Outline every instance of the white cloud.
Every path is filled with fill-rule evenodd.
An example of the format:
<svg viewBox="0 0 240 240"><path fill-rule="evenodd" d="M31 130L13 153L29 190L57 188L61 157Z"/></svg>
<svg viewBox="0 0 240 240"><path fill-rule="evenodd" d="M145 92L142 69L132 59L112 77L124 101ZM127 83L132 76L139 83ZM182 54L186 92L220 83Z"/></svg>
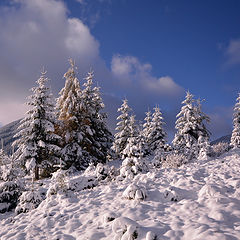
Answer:
<svg viewBox="0 0 240 240"><path fill-rule="evenodd" d="M99 52L99 44L90 33L88 27L83 24L80 19L75 18L71 18L73 19L68 19L68 33L65 41L67 49L71 52L71 55L75 55L80 54L82 58L89 58L92 60L96 58L98 56Z"/></svg>
<svg viewBox="0 0 240 240"><path fill-rule="evenodd" d="M228 59L227 63L231 65L238 64L240 64L240 39L235 39L237 40L231 40L226 50L226 55Z"/></svg>
<svg viewBox="0 0 240 240"><path fill-rule="evenodd" d="M91 34L87 26L79 19L66 17L68 10L62 1L52 0L17 0L9 7L0 8L0 27L1 31L0 38L0 102L15 109L13 106L21 105L25 101L25 97L29 94L28 89L35 85L35 82L39 76L41 68L45 65L51 79L51 84L55 89L59 90L63 85L62 75L67 68L67 59L72 56L76 61L79 68L79 72L85 72L94 64L104 66L99 56L99 44ZM24 109L20 107L16 115L8 112L6 108L1 105L0 110L0 122L4 124L16 119Z"/></svg>
<svg viewBox="0 0 240 240"><path fill-rule="evenodd" d="M7 102L1 102L0 105L0 115L1 113L0 122L0 126L3 124L9 123L9 119L16 120L17 120L23 117L23 112L25 112L28 110L28 106L24 104L19 104L19 102L11 101Z"/></svg>
<svg viewBox="0 0 240 240"><path fill-rule="evenodd" d="M85 2L85 0L75 0L81 4L84 4Z"/></svg>
<svg viewBox="0 0 240 240"><path fill-rule="evenodd" d="M127 87L132 87L138 85L141 91L146 91L155 94L163 96L167 96L172 97L181 94L183 90L180 86L176 84L172 78L168 76L159 77L159 78L152 76L151 72L152 66L148 63L142 63L135 57L131 56L127 56L115 55L112 59L111 68L113 75L119 80L119 84L125 85Z"/></svg>
<svg viewBox="0 0 240 240"><path fill-rule="evenodd" d="M154 92L161 93L161 94L165 94L174 95L180 93L183 89L175 83L173 79L172 78L168 76L164 76L157 79L153 79L145 82L146 85L148 89Z"/></svg>
<svg viewBox="0 0 240 240"><path fill-rule="evenodd" d="M31 93L27 90L36 85L35 81L38 79L43 65L47 70L51 80L50 84L55 94L64 86L64 80L61 78L68 67L67 59L72 56L77 64L79 73L85 74L91 66L95 71L96 79L104 91L120 97L127 96L136 113L143 112L150 106L159 103L159 99L169 99L161 102L168 104L173 100L175 104L182 92L182 88L177 85L171 77L167 76L154 77L151 72L152 66L148 63L142 63L136 57L115 55L112 59L110 72L106 67L104 62L99 55L99 43L90 32L89 28L79 18L71 18L67 17L68 9L62 1L54 0L14 0L14 4L9 7L0 8L0 80L0 124L6 124L17 119L23 117L26 110L24 104L26 97ZM118 103L120 103L119 99L115 99L114 111L111 105L113 101L108 98L111 112L109 115L115 116ZM80 80L84 76L79 76Z"/></svg>

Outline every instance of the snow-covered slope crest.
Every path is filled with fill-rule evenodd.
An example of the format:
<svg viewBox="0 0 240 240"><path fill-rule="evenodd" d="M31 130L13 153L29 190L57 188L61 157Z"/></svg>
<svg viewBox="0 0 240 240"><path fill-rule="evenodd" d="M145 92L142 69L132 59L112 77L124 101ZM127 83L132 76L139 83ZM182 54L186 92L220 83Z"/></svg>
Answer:
<svg viewBox="0 0 240 240"><path fill-rule="evenodd" d="M103 184L94 188L80 191L66 197L59 194L50 196L40 204L38 208L30 212L17 215L10 213L0 215L0 240L41 239L92 240L105 239L103 240L132 239L163 240L168 239L199 240L240 239L240 151L233 150L219 158L207 160L200 160L184 165L177 169L170 169L152 170L146 174L139 174L132 180L127 179L122 181L117 180ZM145 198L127 198L125 190L132 184L144 190Z"/></svg>

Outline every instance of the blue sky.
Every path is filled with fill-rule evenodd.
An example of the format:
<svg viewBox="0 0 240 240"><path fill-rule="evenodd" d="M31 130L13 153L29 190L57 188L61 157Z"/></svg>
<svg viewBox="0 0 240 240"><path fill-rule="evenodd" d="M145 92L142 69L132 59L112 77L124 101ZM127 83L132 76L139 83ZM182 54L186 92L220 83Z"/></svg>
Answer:
<svg viewBox="0 0 240 240"><path fill-rule="evenodd" d="M238 25L240 21L240 1L184 1L174 1L164 0L160 1L134 0L129 1L106 1L102 8L98 21L92 29L93 35L98 39L101 44L100 49L101 55L108 65L114 53L118 53L135 56L143 62L150 62L153 67L152 71L154 75L169 75L174 78L177 83L189 90L202 97L206 97L210 104L217 104L228 105L233 103L232 94L232 90L236 96L240 74L239 66L227 66L227 61L225 52L231 40L240 38L240 31ZM72 13L73 16L78 16L77 8L82 8L79 5ZM98 10L94 9L92 14ZM104 12L104 8L109 9ZM70 1L67 5L71 6Z"/></svg>
<svg viewBox="0 0 240 240"><path fill-rule="evenodd" d="M127 97L132 108L139 119L144 116L144 112L158 104L163 111L170 139L174 132L174 125L176 113L180 110L180 105L187 89L197 97L204 99L203 108L211 117L212 121L209 127L213 134L212 139L230 133L232 126L232 108L240 88L240 31L239 27L240 19L240 0L187 1L183 0L84 0L67 0L63 1L49 0L28 0L8 1L2 0L0 4L0 25L1 29L0 40L0 80L2 87L0 91L0 124L5 124L22 116L26 109L23 104L30 88L35 84L43 65L47 68L53 91L56 95L63 86L62 76L68 67L67 58L73 57L79 67L79 79L81 80L91 66L95 71L96 80L104 92L107 110L111 116L111 124L113 128L117 110L122 98Z"/></svg>

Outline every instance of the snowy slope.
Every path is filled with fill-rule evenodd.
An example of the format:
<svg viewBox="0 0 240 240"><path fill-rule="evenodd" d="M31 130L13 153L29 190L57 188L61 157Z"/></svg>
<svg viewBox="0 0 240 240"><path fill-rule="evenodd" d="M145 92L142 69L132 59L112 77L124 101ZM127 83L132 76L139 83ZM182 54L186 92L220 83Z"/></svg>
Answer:
<svg viewBox="0 0 240 240"><path fill-rule="evenodd" d="M0 139L3 139L4 149L5 152L11 154L12 154L12 149L11 145L15 139L15 138L12 137L16 134L18 126L19 126L20 122L20 120L16 120L16 121L10 123L0 128Z"/></svg>
<svg viewBox="0 0 240 240"><path fill-rule="evenodd" d="M77 192L71 197L64 197L60 195L53 196L43 201L38 208L28 213L23 213L17 216L13 213L0 215L0 240L61 239L67 240L130 239L162 239L209 240L240 239L240 151L231 151L220 158L214 159L197 161L183 166L178 169L169 169L153 170L146 174L140 174L133 180L115 181L90 189ZM141 190L145 191L148 197L144 200L130 200L126 198L126 188L133 183ZM127 238L132 234L133 238ZM122 238L117 237L123 234Z"/></svg>
<svg viewBox="0 0 240 240"><path fill-rule="evenodd" d="M211 145L218 144L216 143L223 142L230 143L231 139L231 134L229 135L223 136L211 142Z"/></svg>

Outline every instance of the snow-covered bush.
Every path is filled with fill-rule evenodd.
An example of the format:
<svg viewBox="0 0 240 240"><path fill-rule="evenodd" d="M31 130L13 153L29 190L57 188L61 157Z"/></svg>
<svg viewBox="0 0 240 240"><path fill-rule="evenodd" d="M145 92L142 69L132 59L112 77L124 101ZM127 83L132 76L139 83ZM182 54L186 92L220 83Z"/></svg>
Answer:
<svg viewBox="0 0 240 240"><path fill-rule="evenodd" d="M165 168L176 168L181 166L182 164L187 163L187 159L185 155L184 154L171 152L172 153L170 153L166 155L165 154L165 158L162 162L162 167Z"/></svg>
<svg viewBox="0 0 240 240"><path fill-rule="evenodd" d="M105 165L101 163L99 163L96 167L95 174L96 172L97 179L98 181L102 181L105 180L109 181L116 178L116 176L120 175L119 174L119 171L113 166L109 167L108 165Z"/></svg>
<svg viewBox="0 0 240 240"><path fill-rule="evenodd" d="M125 217L119 217L113 221L112 227L112 231L115 233L114 240L126 240L130 239L132 240L137 239L139 234L138 235L139 226L137 223L130 219Z"/></svg>
<svg viewBox="0 0 240 240"><path fill-rule="evenodd" d="M2 150L4 149L0 149L0 166L3 165L10 163L10 158L6 155L8 154L4 154L6 153Z"/></svg>
<svg viewBox="0 0 240 240"><path fill-rule="evenodd" d="M162 161L163 163L166 159L166 156L172 153L173 149L172 148L169 144L165 144L164 146L156 149L154 153L154 157L152 161L153 166L159 168L162 166Z"/></svg>
<svg viewBox="0 0 240 240"><path fill-rule="evenodd" d="M23 172L17 164L13 162L13 161L1 148L0 153L0 180L7 181L12 181L16 179L17 177L25 175L23 173Z"/></svg>
<svg viewBox="0 0 240 240"><path fill-rule="evenodd" d="M95 168L94 164L90 164L86 170L80 174L78 174L74 176L69 177L67 181L65 181L66 186L65 187L65 192L69 191L67 190L74 191L80 191L86 189L91 189L96 186L97 186L98 183L96 171L96 166ZM65 179L66 177L66 172L65 174Z"/></svg>
<svg viewBox="0 0 240 240"><path fill-rule="evenodd" d="M126 217L119 217L114 220L112 224L112 230L114 234L114 240L130 240L139 239L152 240L156 240L158 239L156 234L151 231L148 231L148 232L136 222Z"/></svg>
<svg viewBox="0 0 240 240"><path fill-rule="evenodd" d="M16 207L19 198L22 193L22 189L23 189L21 182L9 181L8 182L4 182L0 183L0 213L3 213L7 211L10 211Z"/></svg>
<svg viewBox="0 0 240 240"><path fill-rule="evenodd" d="M165 190L164 194L164 198L168 200L168 201L172 201L176 202L179 201L179 197L175 190L174 189L170 187L169 189Z"/></svg>
<svg viewBox="0 0 240 240"><path fill-rule="evenodd" d="M98 163L96 167L96 176L99 181L104 180L107 178L108 178L109 171L109 167L106 165L101 164L103 163Z"/></svg>
<svg viewBox="0 0 240 240"><path fill-rule="evenodd" d="M220 142L216 144L215 143L212 147L213 153L213 155L217 157L228 151L229 151L230 147L228 143L226 142Z"/></svg>
<svg viewBox="0 0 240 240"><path fill-rule="evenodd" d="M46 193L43 189L37 189L39 190L31 189L33 190L23 192L19 199L19 202L15 210L15 211L17 214L24 213L28 212L38 207L41 202L45 199Z"/></svg>
<svg viewBox="0 0 240 240"><path fill-rule="evenodd" d="M14 180L18 178L16 177L24 176L24 174L22 170L23 169L21 169L16 166L13 166L10 162L10 164L3 165L0 167L0 171L1 175L0 174L0 179L4 181L14 181Z"/></svg>
<svg viewBox="0 0 240 240"><path fill-rule="evenodd" d="M96 180L99 181L109 181L116 178L120 173L119 174L118 168L117 170L114 166L108 167L110 166L100 163L98 163L95 167L93 163L88 166L88 167L84 172L84 176L88 177L97 178Z"/></svg>
<svg viewBox="0 0 240 240"><path fill-rule="evenodd" d="M128 186L123 193L123 197L130 200L144 200L147 196L145 187L141 186L137 186L136 184L132 184Z"/></svg>
<svg viewBox="0 0 240 240"><path fill-rule="evenodd" d="M154 166L154 167L159 168L162 166L162 161L163 163L166 159L166 155L167 153L163 151L161 150L163 149L156 149L154 157L152 163Z"/></svg>
<svg viewBox="0 0 240 240"><path fill-rule="evenodd" d="M72 191L81 191L85 189L91 189L95 187L100 183L105 181L109 181L117 176L118 172L117 171L114 167L109 167L100 163L96 166L93 165L95 164L90 164L87 169L83 172L79 174L73 173L76 175L72 175L72 173L69 173L69 170L59 170L53 174L51 181L51 183L47 193L47 197L54 195L58 193L68 195ZM71 177L67 177L70 176L71 174Z"/></svg>
<svg viewBox="0 0 240 240"><path fill-rule="evenodd" d="M120 176L130 178L135 178L133 177L139 173L144 173L148 171L148 169L147 165L143 159L138 158L134 157L130 158L127 157L122 163L122 165L120 169Z"/></svg>
<svg viewBox="0 0 240 240"><path fill-rule="evenodd" d="M57 194L57 193L64 194L67 192L68 188L68 184L66 180L66 171L64 170L59 170L52 174L51 183L47 192L47 197Z"/></svg>
<svg viewBox="0 0 240 240"><path fill-rule="evenodd" d="M211 147L209 141L209 139L205 137L201 136L199 136L198 141L198 146L199 150L198 159L201 160L207 160L211 154L211 150L212 152Z"/></svg>
<svg viewBox="0 0 240 240"><path fill-rule="evenodd" d="M92 176L87 176L81 175L74 178L69 179L68 184L68 190L75 191L80 191L86 189L91 189L95 187L98 183L96 177Z"/></svg>
<svg viewBox="0 0 240 240"><path fill-rule="evenodd" d="M104 214L103 217L103 223L105 224L109 224L107 223L111 222L117 218L117 217L116 213L112 212L108 212Z"/></svg>

